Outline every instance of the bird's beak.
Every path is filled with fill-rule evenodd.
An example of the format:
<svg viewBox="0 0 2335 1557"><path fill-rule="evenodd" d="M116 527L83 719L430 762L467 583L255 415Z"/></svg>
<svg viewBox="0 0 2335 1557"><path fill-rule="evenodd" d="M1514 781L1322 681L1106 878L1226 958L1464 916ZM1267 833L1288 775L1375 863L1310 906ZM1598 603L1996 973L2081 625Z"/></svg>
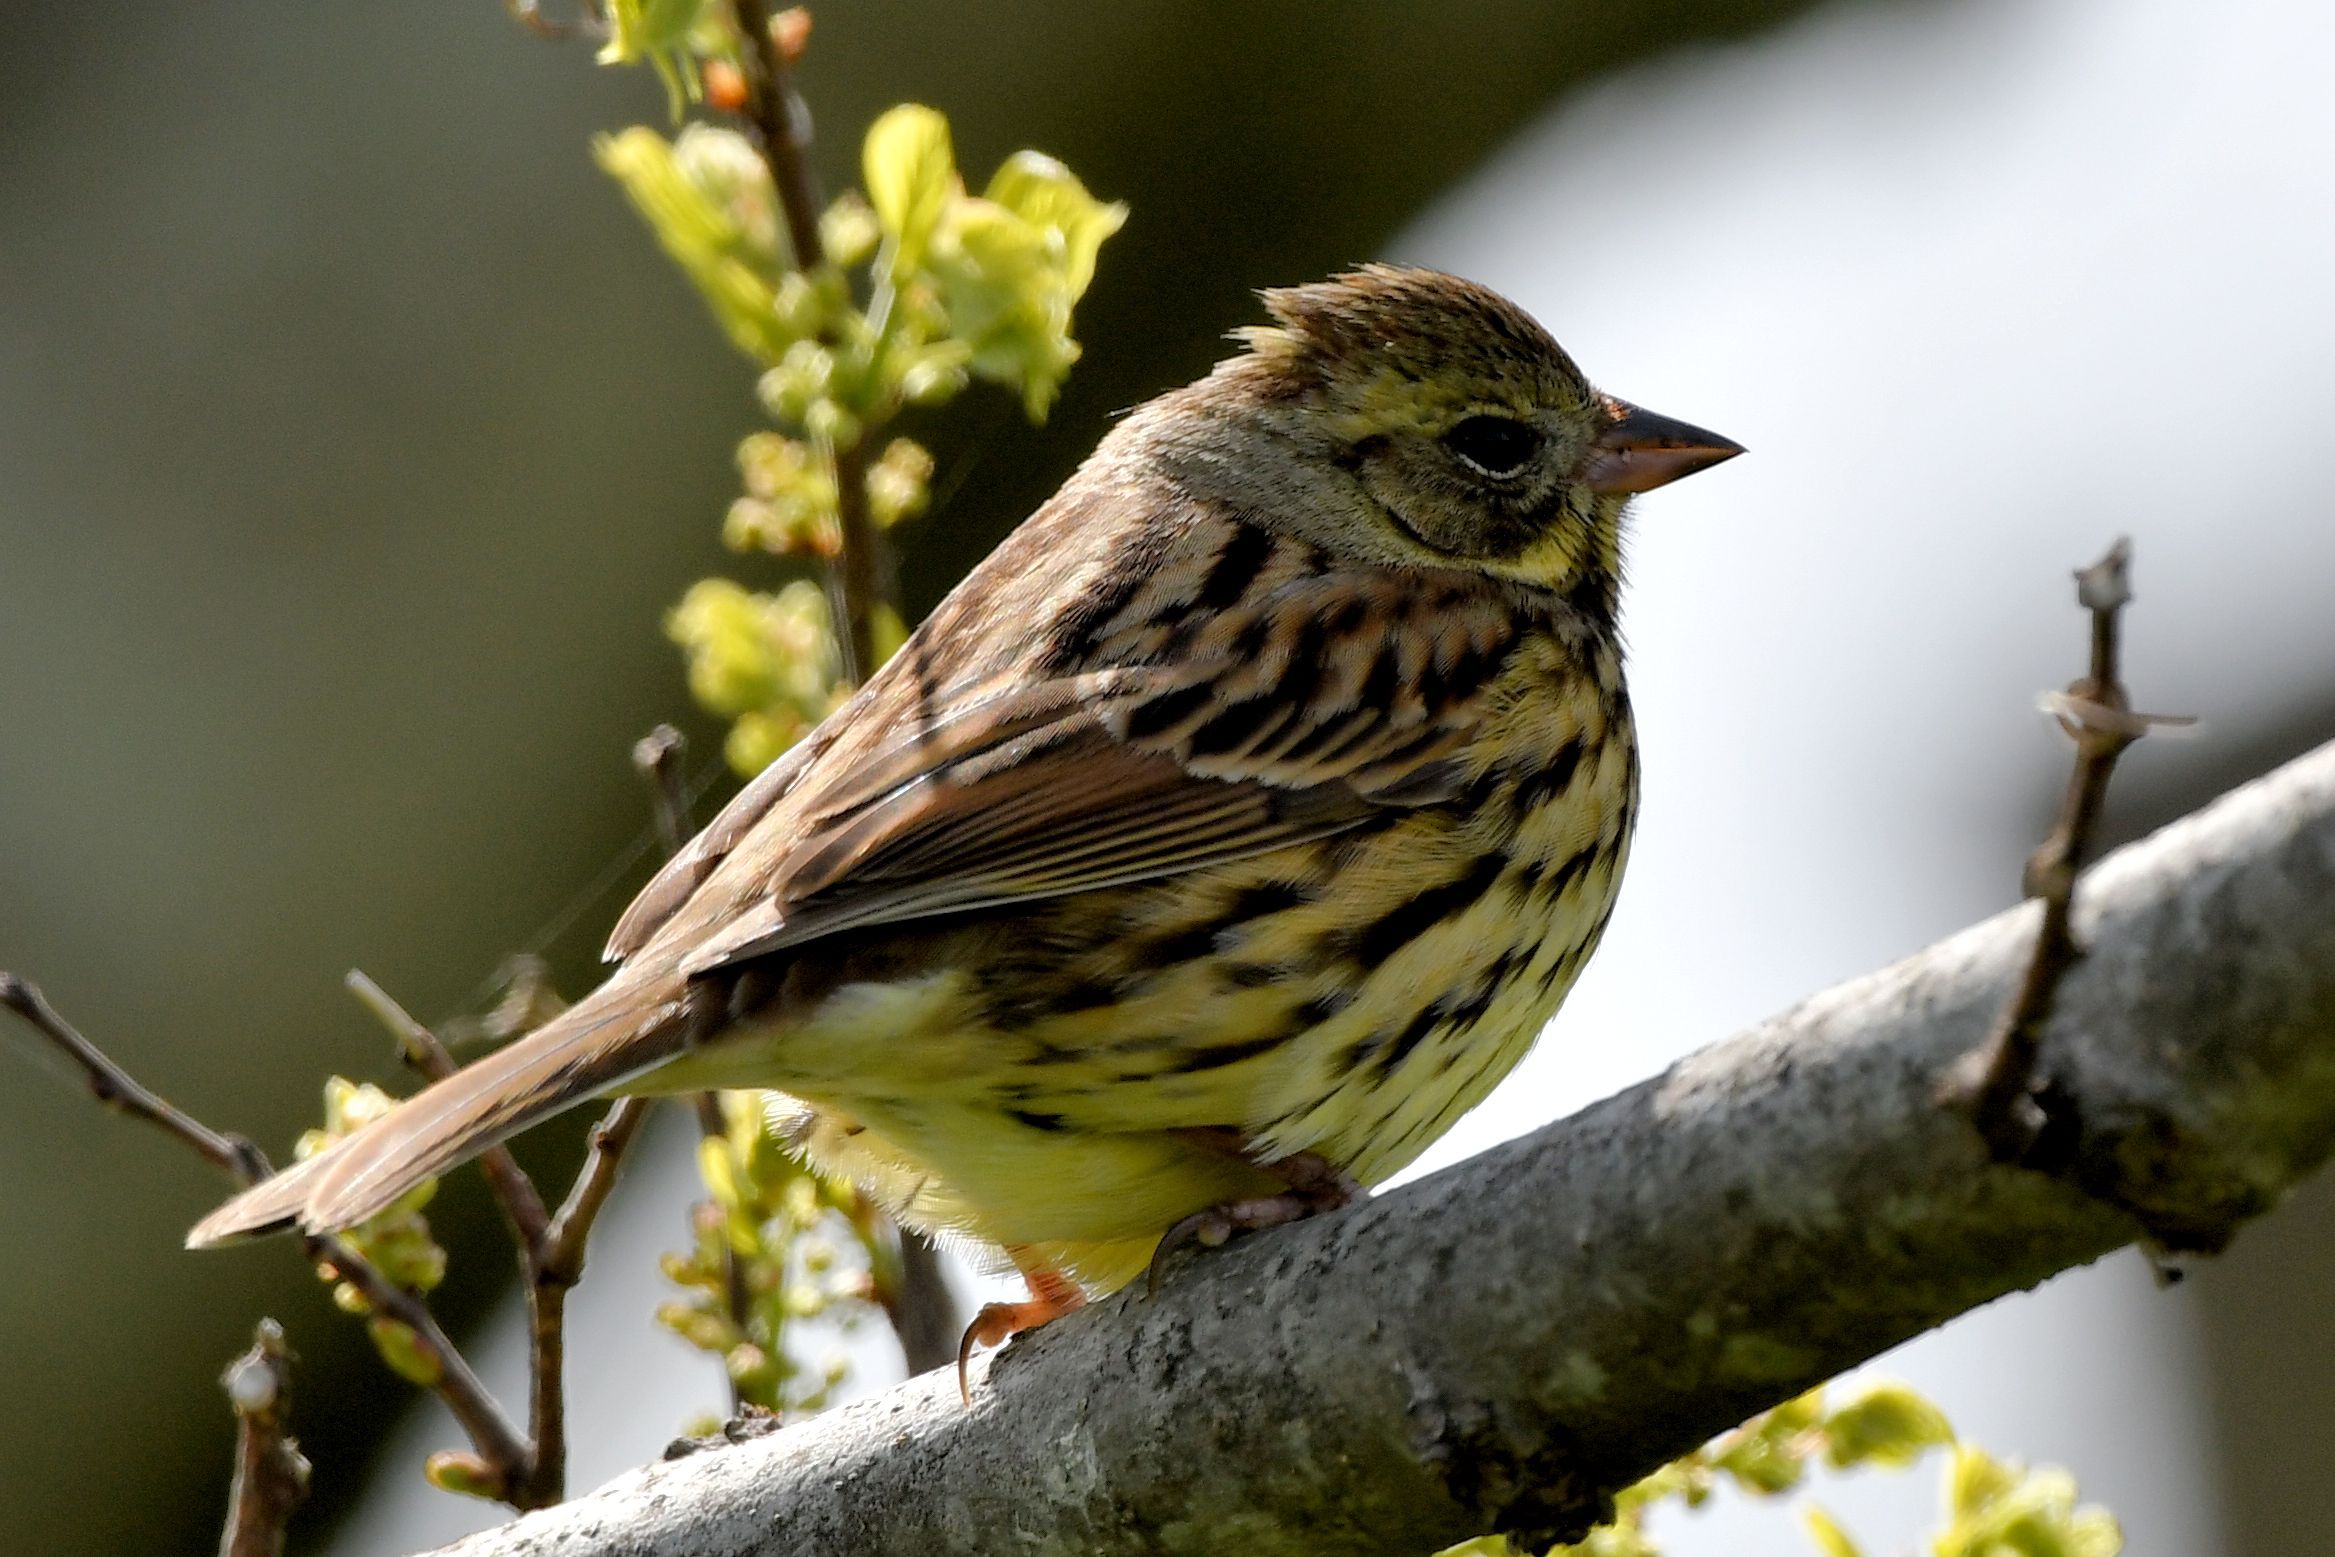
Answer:
<svg viewBox="0 0 2335 1557"><path fill-rule="evenodd" d="M1743 453L1743 447L1720 435L1609 397L1607 404L1610 421L1595 441L1583 471L1587 486L1597 493L1609 495L1641 493L1672 482Z"/></svg>

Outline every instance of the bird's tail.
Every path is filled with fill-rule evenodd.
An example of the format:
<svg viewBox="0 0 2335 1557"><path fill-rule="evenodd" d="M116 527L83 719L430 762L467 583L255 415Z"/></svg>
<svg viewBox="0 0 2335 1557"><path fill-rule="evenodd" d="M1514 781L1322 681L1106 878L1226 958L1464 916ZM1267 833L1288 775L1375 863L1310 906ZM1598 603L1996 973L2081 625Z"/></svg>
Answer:
<svg viewBox="0 0 2335 1557"><path fill-rule="evenodd" d="M386 1114L319 1153L240 1193L199 1222L187 1236L188 1247L207 1247L244 1237L295 1227L312 1235L339 1231L381 1212L418 1183L457 1166L554 1112L611 1090L671 1057L688 1042L687 987L679 972L627 967L592 994L533 1032L400 1102Z"/></svg>

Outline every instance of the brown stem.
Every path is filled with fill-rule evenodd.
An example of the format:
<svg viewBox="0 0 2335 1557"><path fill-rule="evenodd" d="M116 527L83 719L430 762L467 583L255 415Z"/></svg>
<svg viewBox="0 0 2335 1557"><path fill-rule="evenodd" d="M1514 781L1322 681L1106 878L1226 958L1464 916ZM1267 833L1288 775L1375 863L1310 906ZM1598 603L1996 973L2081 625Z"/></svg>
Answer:
<svg viewBox="0 0 2335 1557"><path fill-rule="evenodd" d="M687 743L679 729L662 723L636 743L631 756L636 769L651 789L654 825L665 858L678 853L691 834L688 789L684 771Z"/></svg>
<svg viewBox="0 0 2335 1557"><path fill-rule="evenodd" d="M532 1449L516 1500L524 1507L549 1506L564 1497L567 1448L564 1393L565 1306L568 1294L581 1278L590 1231L616 1184L625 1154L648 1113L649 1099L626 1096L613 1104L592 1130L586 1159L557 1213L536 1222L533 1236L523 1239L527 1270L531 1353L529 1418ZM633 764L650 786L656 827L667 858L678 850L690 830L684 773L686 739L670 725L660 725L633 746Z"/></svg>
<svg viewBox="0 0 2335 1557"><path fill-rule="evenodd" d="M634 764L648 782L655 802L657 831L667 857L677 853L690 834L689 802L683 772L686 744L681 732L669 725L660 725L634 747ZM742 1333L746 1325L750 1302L744 1267L725 1243L722 1250L726 1312ZM726 1135L727 1125L717 1093L706 1091L694 1095L693 1102L702 1136ZM733 1413L742 1407L735 1379L729 1379L726 1371Z"/></svg>
<svg viewBox="0 0 2335 1557"><path fill-rule="evenodd" d="M920 1233L899 1226L900 1289L895 1300L885 1305L887 1316L901 1344L908 1373L917 1375L949 1364L957 1358L963 1324L948 1286L938 1249Z"/></svg>
<svg viewBox="0 0 2335 1557"><path fill-rule="evenodd" d="M520 1507L536 1506L517 1502L514 1493L524 1483L534 1453L420 1297L393 1282L348 1244L337 1238L311 1236L303 1240L309 1259L359 1289L371 1313L393 1320L413 1332L419 1349L431 1358L437 1375L433 1386L495 1478L495 1495Z"/></svg>
<svg viewBox="0 0 2335 1557"><path fill-rule="evenodd" d="M229 1365L221 1380L238 1423L237 1457L226 1522L219 1549L222 1557L281 1557L289 1521L309 1491L310 1466L288 1433L291 1357L278 1324L264 1317L256 1328L253 1346Z"/></svg>
<svg viewBox="0 0 2335 1557"><path fill-rule="evenodd" d="M394 1283L357 1251L339 1239L311 1236L303 1239L307 1257L363 1293L371 1311L402 1324L413 1333L417 1347L431 1358L437 1377L435 1387L500 1485L515 1485L529 1463L531 1451L419 1297ZM247 1188L271 1176L273 1169L266 1155L244 1137L214 1131L151 1092L69 1025L33 985L12 974L0 973L0 1005L16 1012L79 1065L93 1094L104 1104L162 1127Z"/></svg>
<svg viewBox="0 0 2335 1557"><path fill-rule="evenodd" d="M628 1097L618 1100L593 1128L586 1163L533 1253L528 1297L533 1353L531 1376L530 1422L535 1447L524 1488L528 1507L548 1506L564 1497L566 1449L564 1405L564 1320L566 1295L581 1278L589 1232L616 1183L622 1160L649 1108L648 1098Z"/></svg>
<svg viewBox="0 0 2335 1557"><path fill-rule="evenodd" d="M734 16L743 45L742 62L747 98L743 111L771 173L797 267L807 273L828 263L818 225L824 200L809 158L812 120L794 86L791 67L773 31L766 0L733 0ZM865 446L857 441L832 448L841 546L828 571L828 594L837 625L844 681L854 686L872 674L878 663L876 628L879 608L892 603L896 592L886 540L874 524L867 500Z"/></svg>
<svg viewBox="0 0 2335 1557"><path fill-rule="evenodd" d="M68 1023L33 984L12 973L0 972L0 1006L12 1011L63 1051L80 1069L92 1095L104 1106L153 1124L184 1142L207 1160L248 1186L268 1176L271 1170L265 1155L244 1136L214 1131L143 1086Z"/></svg>
<svg viewBox="0 0 2335 1557"><path fill-rule="evenodd" d="M2134 714L2120 676L2120 612L2130 601L2130 541L2120 538L2098 562L2075 573L2078 603L2091 614L2088 674L2072 684L2056 703L2061 724L2075 743L2075 759L2055 827L2028 860L2023 875L2024 893L2043 902L2042 924L2018 984L1985 1041L1957 1066L1941 1088L1941 1100L1967 1111L1997 1160L2016 1163L2033 1159L2051 1121L2038 1073L2043 1039L2060 982L2084 954L2072 930L2074 890L2079 874L2096 850L2099 821L2116 761L2151 725L2186 721Z"/></svg>
<svg viewBox="0 0 2335 1557"><path fill-rule="evenodd" d="M751 1309L751 1299L745 1266L725 1240L722 1245L724 1312L741 1335L747 1333ZM702 1138L726 1138L729 1126L718 1095L710 1091L696 1093L694 1102ZM742 1411L746 1404L737 1379L724 1368L724 1375L728 1388L733 1416Z"/></svg>

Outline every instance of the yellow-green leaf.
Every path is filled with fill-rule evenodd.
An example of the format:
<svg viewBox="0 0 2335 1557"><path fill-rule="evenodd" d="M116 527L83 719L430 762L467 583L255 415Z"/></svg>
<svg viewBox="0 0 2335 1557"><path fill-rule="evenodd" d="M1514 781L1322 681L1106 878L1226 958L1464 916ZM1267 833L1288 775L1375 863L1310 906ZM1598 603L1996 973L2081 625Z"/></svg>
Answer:
<svg viewBox="0 0 2335 1557"><path fill-rule="evenodd" d="M725 332L740 350L760 362L775 363L800 339L804 324L817 322L791 297L787 307L780 307L781 266L774 194L758 155L735 132L693 124L672 144L648 128L638 126L594 142L596 160L617 180L665 250L698 289Z"/></svg>
<svg viewBox="0 0 2335 1557"><path fill-rule="evenodd" d="M1090 286L1101 243L1122 227L1128 214L1124 203L1097 201L1063 163L1042 153L1025 149L1007 160L992 177L984 197L1012 211L1041 230L1060 234L1062 280L1069 301L1075 303Z"/></svg>
<svg viewBox="0 0 2335 1557"><path fill-rule="evenodd" d="M948 122L939 112L919 104L904 104L887 111L870 127L863 144L863 180L881 228L894 245L893 266L896 275L915 269L945 205L958 188Z"/></svg>
<svg viewBox="0 0 2335 1557"><path fill-rule="evenodd" d="M1875 1387L1831 1415L1826 1422L1826 1462L1836 1469L1871 1462L1894 1468L1905 1467L1930 1448L1953 1443L1953 1428L1938 1408L1904 1385L1888 1384Z"/></svg>
<svg viewBox="0 0 2335 1557"><path fill-rule="evenodd" d="M1802 1519L1822 1557L1862 1557L1861 1550L1842 1528L1820 1507L1809 1505L1802 1510Z"/></svg>
<svg viewBox="0 0 2335 1557"><path fill-rule="evenodd" d="M442 1363L437 1354L426 1346L414 1330L401 1322L386 1317L376 1316L368 1322L368 1331L376 1349L391 1369L410 1382L425 1388L434 1387L442 1376Z"/></svg>
<svg viewBox="0 0 2335 1557"><path fill-rule="evenodd" d="M432 1485L449 1492L493 1501L500 1500L507 1490L502 1477L478 1455L460 1451L437 1451L425 1460L425 1477Z"/></svg>

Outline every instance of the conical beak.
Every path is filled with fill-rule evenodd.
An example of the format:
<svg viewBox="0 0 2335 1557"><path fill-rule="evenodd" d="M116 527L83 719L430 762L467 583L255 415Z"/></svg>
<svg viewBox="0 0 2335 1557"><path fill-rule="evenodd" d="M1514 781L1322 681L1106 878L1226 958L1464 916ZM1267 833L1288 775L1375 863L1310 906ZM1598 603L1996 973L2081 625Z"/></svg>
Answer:
<svg viewBox="0 0 2335 1557"><path fill-rule="evenodd" d="M1584 479L1593 492L1610 495L1641 493L1667 484L1745 452L1741 446L1720 435L1609 397L1607 406L1612 419L1594 444L1584 470Z"/></svg>

